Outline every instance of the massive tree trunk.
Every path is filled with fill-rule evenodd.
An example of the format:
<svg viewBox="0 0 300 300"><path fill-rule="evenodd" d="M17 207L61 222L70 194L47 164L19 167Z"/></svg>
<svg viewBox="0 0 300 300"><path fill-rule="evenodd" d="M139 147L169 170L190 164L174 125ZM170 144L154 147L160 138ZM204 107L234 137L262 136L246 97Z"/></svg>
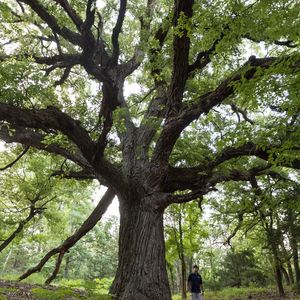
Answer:
<svg viewBox="0 0 300 300"><path fill-rule="evenodd" d="M120 201L120 226L119 249L119 263L115 279L111 288L111 294L116 295L118 300L147 300L151 299L170 300L171 298L170 289L166 270L165 251L163 223L163 209L157 209L149 202L147 205L147 197L141 200L135 199L126 204L126 201Z"/></svg>

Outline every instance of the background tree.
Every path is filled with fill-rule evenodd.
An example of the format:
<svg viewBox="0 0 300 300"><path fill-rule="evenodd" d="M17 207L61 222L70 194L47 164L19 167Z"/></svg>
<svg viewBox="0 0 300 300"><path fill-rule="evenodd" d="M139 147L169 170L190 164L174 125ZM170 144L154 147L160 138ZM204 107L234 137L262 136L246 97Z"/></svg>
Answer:
<svg viewBox="0 0 300 300"><path fill-rule="evenodd" d="M185 203L178 205L172 205L166 210L165 219L166 256L169 267L169 276L174 285L174 278L177 278L177 287L174 292L181 290L182 299L187 299L187 283L188 275L192 270L192 266L195 262L196 256L203 248L204 241L207 236L207 229L202 220L202 208L198 206L202 204L199 200L191 203Z"/></svg>
<svg viewBox="0 0 300 300"><path fill-rule="evenodd" d="M284 294L283 281L283 275L288 284L294 281L293 271L296 270L297 266L293 270L290 261L292 254L292 248L289 242L288 221L288 216L287 207L293 207L297 213L298 200L296 194L294 194L298 187L297 178L293 176L296 181L290 179L287 173L281 172L275 172L274 168L271 175L263 177L261 176L259 181L254 177L250 179L250 183L245 183L237 187L237 183L229 183L223 186L224 198L224 202L212 201L218 212L217 218L222 220L221 224L227 224L231 233L228 233L225 243L231 245L232 239L237 235L244 238L248 235L253 235L253 238L263 245L264 249L268 249L269 253L270 261L273 266L279 293Z"/></svg>
<svg viewBox="0 0 300 300"><path fill-rule="evenodd" d="M196 3L192 0L174 0L173 4L163 1L107 1L101 8L95 0L71 1L6 0L1 2L1 68L0 138L8 143L19 143L61 156L72 162L72 169L60 169L60 175L79 179L94 178L110 189L99 206L105 206L115 193L120 202L119 264L111 292L121 299L171 299L166 269L163 229L163 212L169 204L188 202L213 190L218 182L245 180L264 174L274 164L299 169L299 129L299 101L297 85L299 81L299 34L299 1L238 1L232 0ZM74 235L78 238L90 227L85 225L100 218L105 209L98 209ZM180 149L184 138L189 135L194 137L188 148L195 158L192 163ZM263 41L268 53L250 55L249 44L255 46ZM135 94L125 93L130 80L140 87ZM43 261L20 278L26 277L41 268ZM61 263L64 251L60 251L57 266Z"/></svg>

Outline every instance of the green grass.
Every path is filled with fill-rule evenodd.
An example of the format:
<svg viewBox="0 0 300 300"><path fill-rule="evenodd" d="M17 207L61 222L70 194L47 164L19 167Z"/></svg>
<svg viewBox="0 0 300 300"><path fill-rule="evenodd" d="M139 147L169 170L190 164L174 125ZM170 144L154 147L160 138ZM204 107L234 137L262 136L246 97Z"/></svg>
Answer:
<svg viewBox="0 0 300 300"><path fill-rule="evenodd" d="M7 292L13 292L18 290L15 288L8 288L4 287L6 288L0 287L0 293Z"/></svg>
<svg viewBox="0 0 300 300"><path fill-rule="evenodd" d="M208 291L208 292L204 294L206 295L206 299L213 300L229 300L237 298L240 299L248 299L249 295L253 296L257 295L262 294L269 291L269 290L265 288L260 288L252 287L250 288L227 288L220 290L222 291L212 292Z"/></svg>
<svg viewBox="0 0 300 300"><path fill-rule="evenodd" d="M42 288L32 288L31 291L34 297L34 299L39 300L63 300L67 299L78 300L112 300L111 296L107 295L91 294L92 293L84 294L80 294L71 289L65 288L59 288L54 290L50 290Z"/></svg>
<svg viewBox="0 0 300 300"><path fill-rule="evenodd" d="M15 288L8 288L0 287L0 300L7 300L7 297L4 295L2 295L10 292L14 292L18 290Z"/></svg>
<svg viewBox="0 0 300 300"><path fill-rule="evenodd" d="M256 287L232 288L226 288L219 291L205 291L205 300L235 300L233 299L244 300L249 299L249 295L253 297L253 299L268 300L272 298L277 296L277 291L276 287L270 286L272 287L260 288ZM171 298L174 300L180 300L182 299L180 295L175 295ZM287 299L300 300L300 296L292 298L288 297ZM291 293L291 289L286 287L286 294ZM191 299L189 293L187 299Z"/></svg>
<svg viewBox="0 0 300 300"><path fill-rule="evenodd" d="M44 284L44 283L46 279L42 274L38 273L35 273L30 276L22 281L23 282L31 284ZM5 280L14 281L18 281L18 279L20 275L20 273L15 274L13 273L9 274L6 274L2 276L1 275L1 279Z"/></svg>
<svg viewBox="0 0 300 300"><path fill-rule="evenodd" d="M56 300L69 299L71 298L76 299L80 299L80 295L78 295L73 291L69 289L62 288L55 290L49 290L42 288L32 288L31 291L35 299L42 300Z"/></svg>

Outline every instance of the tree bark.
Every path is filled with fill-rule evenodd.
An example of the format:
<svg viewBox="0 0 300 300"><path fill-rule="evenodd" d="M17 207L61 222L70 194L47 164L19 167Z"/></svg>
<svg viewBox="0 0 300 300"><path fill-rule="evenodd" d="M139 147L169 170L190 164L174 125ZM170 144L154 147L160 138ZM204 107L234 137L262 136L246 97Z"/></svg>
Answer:
<svg viewBox="0 0 300 300"><path fill-rule="evenodd" d="M120 201L120 225L119 248L119 263L115 279L111 287L110 291L112 295L116 296L118 300L148 300L152 299L171 300L171 296L166 267L164 238L163 221L163 209L154 209L153 205L148 203L148 206L144 198L142 201L133 200L129 203L124 201Z"/></svg>

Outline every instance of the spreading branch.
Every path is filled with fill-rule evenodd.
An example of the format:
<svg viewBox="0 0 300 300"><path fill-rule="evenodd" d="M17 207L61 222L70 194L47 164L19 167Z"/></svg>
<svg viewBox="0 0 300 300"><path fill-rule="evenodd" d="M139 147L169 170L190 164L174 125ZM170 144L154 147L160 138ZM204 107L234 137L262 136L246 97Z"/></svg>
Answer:
<svg viewBox="0 0 300 300"><path fill-rule="evenodd" d="M251 80L256 74L258 70L266 70L278 63L288 62L291 57L277 58L273 57L263 58L258 58L251 56L244 66L237 71L232 75L222 81L216 89L201 96L195 104L189 106L183 107L180 114L166 120L161 134L157 142L152 159L152 163L154 172L157 175L155 171L155 166L161 165L165 164L166 167L168 159L175 144L181 133L190 123L199 118L202 114L206 114L213 108L221 103L229 97L234 95L235 91L234 85L244 80ZM290 70L295 70L299 69L299 60L287 66Z"/></svg>
<svg viewBox="0 0 300 300"><path fill-rule="evenodd" d="M7 143L18 143L41 150L51 153L59 155L67 159L72 161L82 167L86 168L90 166L87 160L83 157L81 153L78 152L72 153L66 149L55 143L47 144L43 142L46 139L47 135L40 133L40 132L20 127L13 126L7 127L9 126L5 124L0 127L0 138ZM10 132L10 128L14 130Z"/></svg>
<svg viewBox="0 0 300 300"><path fill-rule="evenodd" d="M46 132L51 129L60 131L67 136L70 140L76 144L86 158L91 161L91 152L93 154L94 144L87 132L80 124L79 122L73 119L68 115L55 107L48 107L45 109L33 110L21 108L11 105L3 103L0 103L0 120L8 122L14 126L24 127L45 130Z"/></svg>

